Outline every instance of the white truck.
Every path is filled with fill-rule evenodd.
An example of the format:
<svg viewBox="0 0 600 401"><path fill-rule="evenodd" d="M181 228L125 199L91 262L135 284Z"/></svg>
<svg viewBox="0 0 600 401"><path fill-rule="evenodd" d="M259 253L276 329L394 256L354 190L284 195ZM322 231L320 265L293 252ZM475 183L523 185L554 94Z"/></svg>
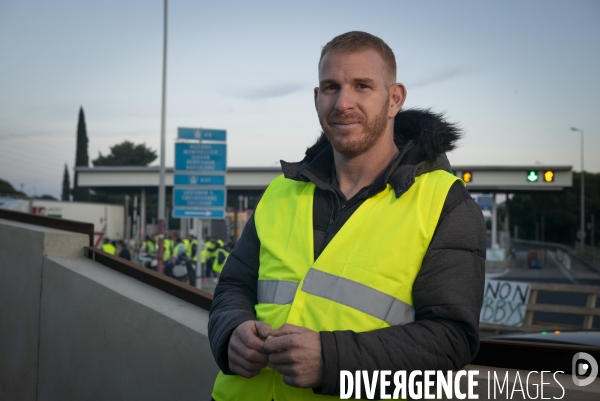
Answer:
<svg viewBox="0 0 600 401"><path fill-rule="evenodd" d="M107 237L113 240L119 240L124 239L125 229L125 209L123 205L77 202L66 202L38 199L18 199L0 198L0 208L25 212L50 217L61 218L94 224L94 230L95 234L94 245L99 245L103 237Z"/></svg>

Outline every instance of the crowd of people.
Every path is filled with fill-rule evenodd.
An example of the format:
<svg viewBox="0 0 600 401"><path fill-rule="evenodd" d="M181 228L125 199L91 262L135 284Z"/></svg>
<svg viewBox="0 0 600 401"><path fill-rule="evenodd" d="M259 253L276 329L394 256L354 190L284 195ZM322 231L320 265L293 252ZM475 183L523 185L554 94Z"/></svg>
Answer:
<svg viewBox="0 0 600 401"><path fill-rule="evenodd" d="M110 254L115 255L124 259L131 261L131 254L129 250L126 242L122 240L118 241L112 240L112 241L108 238L104 238L103 243L101 247L102 250Z"/></svg>
<svg viewBox="0 0 600 401"><path fill-rule="evenodd" d="M170 237L164 238L163 262L165 275L175 278L174 269L175 265L182 265L186 267L189 285L196 286L198 275L196 269L198 262L198 241L195 235L191 234L181 239L177 233L173 232ZM199 253L201 265L204 273L202 279L212 279L216 283L226 261L235 243L231 238L226 244L219 238L213 235L206 239L202 248ZM101 248L104 252L121 257L127 260L132 260L126 241L112 241L105 237ZM156 259L158 251L158 236L151 237L147 234L136 253L146 256L150 260ZM155 268L156 264L144 263L147 268Z"/></svg>

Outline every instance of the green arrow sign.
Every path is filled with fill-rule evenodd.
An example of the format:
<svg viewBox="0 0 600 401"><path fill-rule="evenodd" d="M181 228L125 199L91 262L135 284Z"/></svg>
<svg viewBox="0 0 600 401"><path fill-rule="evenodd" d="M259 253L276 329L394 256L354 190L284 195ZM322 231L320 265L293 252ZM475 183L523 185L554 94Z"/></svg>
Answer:
<svg viewBox="0 0 600 401"><path fill-rule="evenodd" d="M537 171L531 171L528 173L527 180L530 182L536 182L538 179L539 178L537 173L535 172Z"/></svg>

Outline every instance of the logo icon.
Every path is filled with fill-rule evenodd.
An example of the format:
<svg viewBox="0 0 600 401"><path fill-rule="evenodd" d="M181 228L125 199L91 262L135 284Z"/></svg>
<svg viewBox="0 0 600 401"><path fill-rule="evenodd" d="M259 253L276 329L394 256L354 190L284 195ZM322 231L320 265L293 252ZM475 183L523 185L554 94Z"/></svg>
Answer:
<svg viewBox="0 0 600 401"><path fill-rule="evenodd" d="M573 356L572 363L572 378L575 385L580 386L586 386L590 384L594 381L598 374L598 365L596 361L590 354L583 352L579 352ZM576 376L584 376L586 375L589 374L588 378L580 379Z"/></svg>

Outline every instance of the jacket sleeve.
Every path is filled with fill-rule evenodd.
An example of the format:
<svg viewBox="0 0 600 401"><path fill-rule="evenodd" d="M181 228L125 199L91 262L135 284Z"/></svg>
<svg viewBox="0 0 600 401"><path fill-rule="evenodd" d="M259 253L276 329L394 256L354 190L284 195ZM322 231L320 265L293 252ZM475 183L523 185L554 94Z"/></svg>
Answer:
<svg viewBox="0 0 600 401"><path fill-rule="evenodd" d="M208 332L211 349L217 364L221 371L226 374L234 374L229 368L227 355L229 340L233 331L242 323L249 320L256 320L255 307L257 300L257 287L260 247L260 241L257 234L253 216L251 216L246 225L240 239L234 247L225 264L215 291L213 301L209 315Z"/></svg>
<svg viewBox="0 0 600 401"><path fill-rule="evenodd" d="M415 321L411 323L362 333L347 331L320 332L325 376L321 387L313 390L318 394L339 395L339 370L357 371L397 370L452 370L461 369L475 357L479 346L478 325L483 296L485 273L486 230L482 213L463 186L457 182L449 191L437 228L413 287L413 300L415 311Z"/></svg>

